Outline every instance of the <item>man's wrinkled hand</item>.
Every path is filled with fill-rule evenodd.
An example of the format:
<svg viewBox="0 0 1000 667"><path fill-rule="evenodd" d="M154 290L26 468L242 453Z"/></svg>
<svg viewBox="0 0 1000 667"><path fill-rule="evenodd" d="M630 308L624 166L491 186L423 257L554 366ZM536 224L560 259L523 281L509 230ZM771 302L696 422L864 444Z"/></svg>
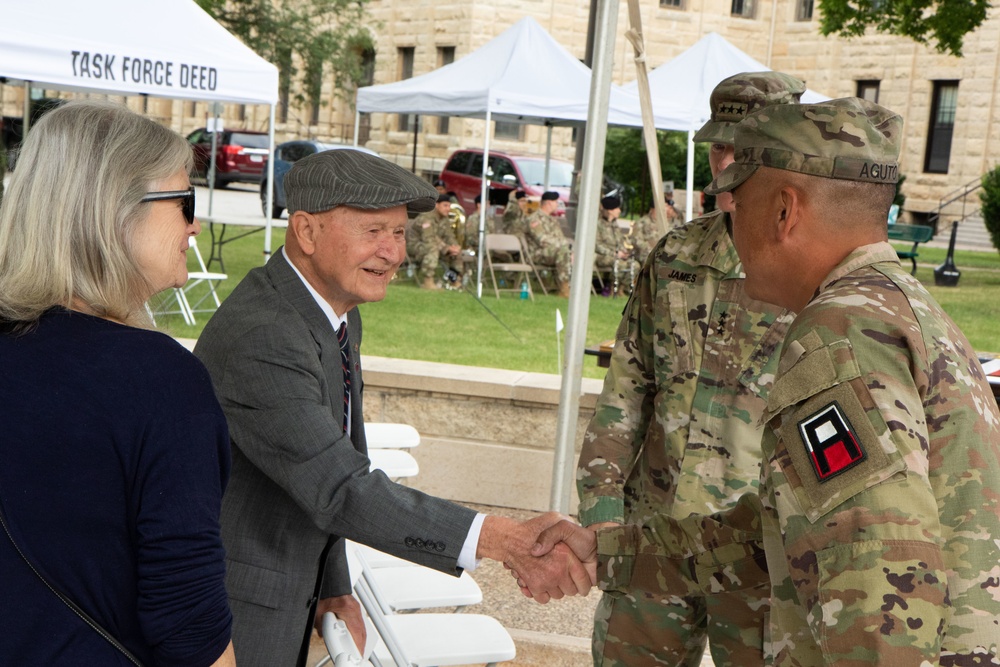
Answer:
<svg viewBox="0 0 1000 667"><path fill-rule="evenodd" d="M344 622L353 639L359 654L364 652L367 638L365 625L360 604L351 594L347 595L320 599L317 604L317 609L314 621L314 626L322 638L322 620L325 612L333 612L340 620Z"/></svg>
<svg viewBox="0 0 1000 667"><path fill-rule="evenodd" d="M595 579L569 548L554 548L539 558L530 553L542 532L564 520L558 513L550 512L521 523L497 517L487 517L481 537L482 555L499 560L513 572L525 594L543 604L552 599L560 599L567 595L587 595Z"/></svg>

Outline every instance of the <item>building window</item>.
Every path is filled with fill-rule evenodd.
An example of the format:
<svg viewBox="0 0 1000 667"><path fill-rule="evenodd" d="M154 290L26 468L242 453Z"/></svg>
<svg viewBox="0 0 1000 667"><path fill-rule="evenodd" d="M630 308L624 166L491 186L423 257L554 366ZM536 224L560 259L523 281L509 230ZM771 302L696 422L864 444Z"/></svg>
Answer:
<svg viewBox="0 0 1000 667"><path fill-rule="evenodd" d="M934 81L933 96L926 151L924 171L930 173L948 173L951 146L957 105L958 81Z"/></svg>
<svg viewBox="0 0 1000 667"><path fill-rule="evenodd" d="M746 18L754 18L754 0L732 0L731 9L731 15Z"/></svg>
<svg viewBox="0 0 1000 667"><path fill-rule="evenodd" d="M439 46L437 49L437 59L439 68L453 63L455 59L455 46ZM438 119L438 134L449 134L449 117L441 115Z"/></svg>
<svg viewBox="0 0 1000 667"><path fill-rule="evenodd" d="M374 84L375 63L375 51L371 48L365 48L361 54L361 68L362 72L361 79L359 83L359 87L369 86Z"/></svg>
<svg viewBox="0 0 1000 667"><path fill-rule="evenodd" d="M495 121L494 137L497 139L507 139L521 141L523 140L523 125L519 123L500 121Z"/></svg>
<svg viewBox="0 0 1000 667"><path fill-rule="evenodd" d="M878 103L880 84L880 80L857 80L856 96L860 98L864 99L873 103Z"/></svg>
<svg viewBox="0 0 1000 667"><path fill-rule="evenodd" d="M668 7L680 9L684 9L683 0L659 0L659 5L662 7Z"/></svg>
<svg viewBox="0 0 1000 667"><path fill-rule="evenodd" d="M796 0L796 21L811 21L813 17L814 4L814 0Z"/></svg>
<svg viewBox="0 0 1000 667"><path fill-rule="evenodd" d="M398 65L397 80L405 80L413 77L414 63L415 47L400 47L398 50ZM414 130L417 119L414 114L400 114L398 117L398 130L402 132L408 132Z"/></svg>

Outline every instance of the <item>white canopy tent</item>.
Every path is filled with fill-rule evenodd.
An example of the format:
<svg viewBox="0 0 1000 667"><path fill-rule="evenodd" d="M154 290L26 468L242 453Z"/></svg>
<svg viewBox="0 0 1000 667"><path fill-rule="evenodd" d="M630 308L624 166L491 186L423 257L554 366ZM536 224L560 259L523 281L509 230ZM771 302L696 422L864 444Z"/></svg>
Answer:
<svg viewBox="0 0 1000 667"><path fill-rule="evenodd" d="M657 129L685 131L688 135L686 219L692 219L693 199L694 153L693 134L711 118L710 96L716 85L726 78L744 72L766 71L770 69L733 45L715 32L711 32L675 58L651 71L648 76ZM802 98L804 102L816 102L829 99L812 91L807 91ZM623 91L637 95L638 84L634 81L623 86Z"/></svg>
<svg viewBox="0 0 1000 667"><path fill-rule="evenodd" d="M553 125L583 122L587 121L591 84L591 70L570 53L530 16L526 16L481 48L453 63L416 77L393 83L360 88L357 95L357 113L373 112L431 115L485 119L487 126L494 120L549 126L549 147ZM642 122L637 98L612 86L608 108L608 124L641 126ZM487 200L487 175L490 134L485 133L482 199ZM480 213L480 248L485 234L485 206ZM481 296L482 254L478 258L477 295ZM657 118L659 123L682 122L675 119ZM358 136L356 115L355 137Z"/></svg>
<svg viewBox="0 0 1000 667"><path fill-rule="evenodd" d="M109 94L140 95L193 100L270 105L269 144L274 147L274 109L278 96L278 69L260 57L205 13L193 0L91 0L0 0L0 9L5 29L0 32L0 78L49 89ZM265 253L270 249L270 219L266 223ZM25 95L26 122L30 95ZM267 210L271 207L270 193Z"/></svg>

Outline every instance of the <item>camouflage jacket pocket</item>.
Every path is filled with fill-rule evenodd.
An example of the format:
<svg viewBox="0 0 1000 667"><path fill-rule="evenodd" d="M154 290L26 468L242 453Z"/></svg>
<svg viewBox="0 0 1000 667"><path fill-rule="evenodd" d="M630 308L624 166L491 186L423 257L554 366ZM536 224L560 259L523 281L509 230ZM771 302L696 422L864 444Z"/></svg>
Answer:
<svg viewBox="0 0 1000 667"><path fill-rule="evenodd" d="M774 488L780 492L782 487L793 492L803 515L812 523L854 496L905 471L906 466L889 430L862 377L849 342L845 340L828 345L812 346L808 335L803 338L804 350L787 368L782 368L772 390L764 417L777 437L774 453L764 453L781 468L773 481Z"/></svg>
<svg viewBox="0 0 1000 667"><path fill-rule="evenodd" d="M667 304L656 304L657 311L667 313L668 317L656 320L654 324L655 329L652 333L654 359L657 384L662 386L672 379L680 375L694 372L695 342L691 330L687 294L690 290L686 284L674 283L657 295L657 299L665 299Z"/></svg>

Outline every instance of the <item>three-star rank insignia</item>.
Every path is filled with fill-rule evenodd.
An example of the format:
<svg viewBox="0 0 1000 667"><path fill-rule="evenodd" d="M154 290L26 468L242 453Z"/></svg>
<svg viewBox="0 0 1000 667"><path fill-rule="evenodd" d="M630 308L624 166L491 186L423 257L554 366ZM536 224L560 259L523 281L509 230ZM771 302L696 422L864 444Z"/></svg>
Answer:
<svg viewBox="0 0 1000 667"><path fill-rule="evenodd" d="M836 400L798 423L798 428L814 471L821 483L825 482L865 460L866 454L854 429Z"/></svg>

